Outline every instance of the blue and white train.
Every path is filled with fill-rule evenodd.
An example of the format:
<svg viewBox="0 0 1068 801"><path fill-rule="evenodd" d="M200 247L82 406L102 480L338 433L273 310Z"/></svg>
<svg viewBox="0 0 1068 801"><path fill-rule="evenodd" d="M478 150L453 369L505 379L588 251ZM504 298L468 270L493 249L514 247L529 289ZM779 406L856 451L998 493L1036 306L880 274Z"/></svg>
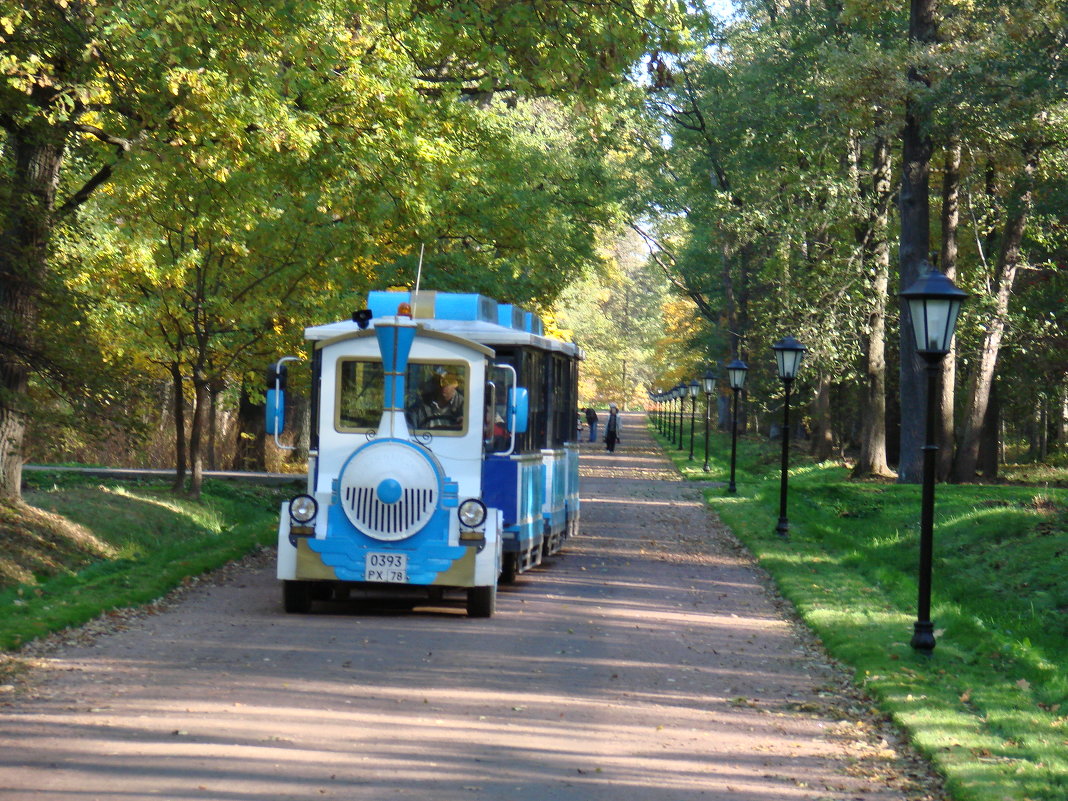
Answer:
<svg viewBox="0 0 1068 801"><path fill-rule="evenodd" d="M463 591L468 616L487 617L494 613L498 581L509 581L557 551L579 527L577 404L578 347L543 334L541 320L531 313L476 294L371 292L367 307L350 320L307 328L311 366L311 435L307 491L283 504L279 528L277 569L287 612L306 613L315 600L346 599L354 589L419 591L436 600ZM286 357L273 366L268 379L267 428L276 438L284 423Z"/></svg>

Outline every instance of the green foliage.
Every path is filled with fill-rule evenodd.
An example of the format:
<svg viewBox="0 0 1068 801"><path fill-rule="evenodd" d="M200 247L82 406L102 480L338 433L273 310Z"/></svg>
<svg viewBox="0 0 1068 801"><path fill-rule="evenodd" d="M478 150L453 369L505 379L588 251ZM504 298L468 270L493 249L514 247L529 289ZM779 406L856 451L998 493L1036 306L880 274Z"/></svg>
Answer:
<svg viewBox="0 0 1068 801"><path fill-rule="evenodd" d="M739 443L738 493L733 496L718 488L705 492L711 507L769 570L779 587L835 657L854 668L858 680L944 774L957 801L1056 801L1068 786L1068 746L1063 735L1068 719L1068 686L1062 666L1068 661L1068 596L1060 567L1068 547L1068 491L1027 486L938 486L936 496L933 614L938 644L931 658L918 657L908 644L915 615L920 487L848 481L846 469L834 464L812 465L797 457L791 469L788 500L789 540L775 534L779 496L779 472L770 456L777 444L745 437ZM711 475L675 455L687 478L724 480L729 456L729 438L716 434Z"/></svg>
<svg viewBox="0 0 1068 801"><path fill-rule="evenodd" d="M875 144L888 140L895 174L901 174L898 138L906 99L930 113L935 150L932 157L932 252L939 242L939 185L946 146L954 139L962 145L957 281L972 293L958 328L959 386L965 387L991 328L997 265L1006 218L1020 200L1025 151L1042 150L1022 257L1028 273L1015 296L1005 345L1045 366L1050 382L1036 382L1026 370L1004 373L1002 397L1020 398L1018 414L1033 406L1036 391L1063 395L1065 350L1059 318L1043 290L1064 262L1063 219L1067 65L1063 56L1064 4L1035 0L1022 3L970 2L936 4L938 43L912 47L906 40L908 6L860 1L828 4L740 2L732 22L705 28L706 42L676 59L658 62L659 77L649 93L648 112L667 133L647 142L655 175L641 186L662 252L679 292L695 299L708 327L728 331L738 342L731 349L756 368L749 376L758 408L774 393L776 379L763 368L767 346L788 332L810 346L808 374L829 376L855 396L863 378L861 356L873 303L873 248L883 245L893 258L897 224L877 225L880 208L896 211L889 192L876 193L871 174ZM891 280L886 332L890 347L897 338L895 281ZM802 402L812 391L804 382L798 389ZM924 81L907 79L913 66Z"/></svg>
<svg viewBox="0 0 1068 801"><path fill-rule="evenodd" d="M442 289L478 290L508 300L546 307L567 282L596 263L596 238L619 221L624 189L615 126L628 91L623 78L647 46L670 51L685 39L682 10L676 3L608 4L413 1L310 3L268 0L252 8L228 2L140 3L88 0L30 5L0 1L0 172L0 231L18 231L34 263L18 265L35 289L78 298L78 330L62 324L71 310L49 305L43 326L24 334L52 351L56 375L67 369L62 355L87 350L85 376L124 373L133 386L176 367L199 389L238 377L271 355L295 351L303 325L348 314L353 300L374 285L414 282L414 254L428 248L427 281ZM26 147L51 157L60 194L39 207L42 192L30 185ZM23 310L25 328L37 328L36 296ZM92 396L107 382L76 381Z"/></svg>
<svg viewBox="0 0 1068 801"><path fill-rule="evenodd" d="M670 347L664 324L669 317L673 300L667 291L665 277L644 258L642 241L635 235L617 240L605 250L603 267L595 273L569 286L557 302L556 321L584 350L587 356L580 369L580 405L604 406L614 401L623 408L645 402L648 390L662 373L665 350L682 353L678 340Z"/></svg>

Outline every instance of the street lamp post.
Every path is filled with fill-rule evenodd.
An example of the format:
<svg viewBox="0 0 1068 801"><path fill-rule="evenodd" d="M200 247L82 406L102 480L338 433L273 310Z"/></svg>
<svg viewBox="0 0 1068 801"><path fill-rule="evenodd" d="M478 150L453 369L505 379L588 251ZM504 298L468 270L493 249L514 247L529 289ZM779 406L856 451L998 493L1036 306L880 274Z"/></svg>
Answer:
<svg viewBox="0 0 1068 801"><path fill-rule="evenodd" d="M667 391L668 407L668 436L669 440L673 445L675 436L676 412L677 386Z"/></svg>
<svg viewBox="0 0 1068 801"><path fill-rule="evenodd" d="M968 294L955 286L949 278L927 264L927 271L911 286L899 294L907 300L917 351L926 363L927 380L926 385L925 444L923 448L923 480L921 501L920 554L918 589L918 612L910 645L920 653L930 654L935 647L934 627L930 614L932 563L933 557L934 478L938 446L935 442L935 422L939 401L937 389L943 358L949 351L961 305Z"/></svg>
<svg viewBox="0 0 1068 801"><path fill-rule="evenodd" d="M689 461L693 461L694 455L694 435L695 421L696 401L699 389L699 383L694 379L689 383L689 395L691 402L690 427L690 440Z"/></svg>
<svg viewBox="0 0 1068 801"><path fill-rule="evenodd" d="M677 449L682 452L684 445L684 438L685 428L684 424L685 408L685 400L688 394L687 384L683 383L678 384L679 404L679 425Z"/></svg>
<svg viewBox="0 0 1068 801"><path fill-rule="evenodd" d="M706 403L705 408L704 449L704 459L703 472L710 472L709 457L709 440L710 418L710 400L715 387L715 375L711 369L707 369L702 380Z"/></svg>
<svg viewBox="0 0 1068 801"><path fill-rule="evenodd" d="M779 376L784 385L784 420L782 434L782 454L780 496L780 514L775 531L782 537L788 536L789 526L787 515L788 469L790 432L789 409L791 387L804 353L808 349L791 336L787 336L772 346L776 357Z"/></svg>
<svg viewBox="0 0 1068 801"><path fill-rule="evenodd" d="M748 368L746 364L738 359L734 359L727 366L729 384L733 394L732 423L732 436L730 474L728 492L733 494L737 491L735 479L736 452L738 417L738 399L745 382Z"/></svg>
<svg viewBox="0 0 1068 801"><path fill-rule="evenodd" d="M665 403L665 411L668 412L668 430L664 430L664 434L668 435L668 439L673 443L675 442L675 388L673 387L664 393Z"/></svg>

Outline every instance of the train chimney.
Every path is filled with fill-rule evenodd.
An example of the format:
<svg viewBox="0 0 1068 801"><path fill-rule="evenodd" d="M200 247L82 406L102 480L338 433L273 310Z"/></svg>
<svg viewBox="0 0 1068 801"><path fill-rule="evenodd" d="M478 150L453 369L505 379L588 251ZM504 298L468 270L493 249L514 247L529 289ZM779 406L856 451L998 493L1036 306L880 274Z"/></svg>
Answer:
<svg viewBox="0 0 1068 801"><path fill-rule="evenodd" d="M392 318L380 318L376 321L375 330L381 354L384 374L384 389L383 414L377 436L408 439L409 433L405 417L406 377L409 356L416 332L416 324L412 319L399 316Z"/></svg>

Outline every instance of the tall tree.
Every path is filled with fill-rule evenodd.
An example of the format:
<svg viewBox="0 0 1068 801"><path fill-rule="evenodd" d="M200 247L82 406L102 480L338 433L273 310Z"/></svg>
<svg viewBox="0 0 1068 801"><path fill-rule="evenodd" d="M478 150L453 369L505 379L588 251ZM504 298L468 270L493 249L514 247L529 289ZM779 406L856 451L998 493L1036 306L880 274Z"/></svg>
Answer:
<svg viewBox="0 0 1068 801"><path fill-rule="evenodd" d="M39 296L52 265L50 251L54 231L103 187L130 169L131 157L151 146L181 148L268 140L278 153L305 148L322 129L308 123L323 107L323 95L347 77L357 77L379 64L380 53L403 54L404 59L382 59L398 71L390 81L405 83L426 99L468 97L484 100L500 93L589 95L615 83L648 43L666 42L675 36L677 11L672 4L482 3L356 2L294 4L285 0L267 0L254 6L206 0L175 4L162 0L131 4L108 0L77 0L30 4L1 0L0 5L0 132L0 155L6 180L0 207L0 497L17 498L27 406L24 395L37 344ZM358 105L334 107L334 121L347 112L366 124L353 134L371 143L397 122L407 131L412 105L391 105L392 92L366 95ZM387 221L399 210L417 216L429 206L418 192L389 197L386 184ZM389 164L390 150L382 149L364 172L398 174ZM393 252L411 250L412 236ZM397 234L386 221L381 234ZM197 165L216 173L218 165Z"/></svg>
<svg viewBox="0 0 1068 801"><path fill-rule="evenodd" d="M900 233L899 240L899 291L909 288L921 275L930 256L930 164L933 152L930 92L931 82L929 52L938 39L935 0L911 0L908 33L908 40L913 46L912 62L908 71L909 92L905 102L905 120L902 135L902 174L899 192ZM901 325L899 383L901 417L898 480L904 483L920 483L923 471L924 418L926 387L923 366L909 325ZM907 304L901 298L898 309L902 320L908 320Z"/></svg>

